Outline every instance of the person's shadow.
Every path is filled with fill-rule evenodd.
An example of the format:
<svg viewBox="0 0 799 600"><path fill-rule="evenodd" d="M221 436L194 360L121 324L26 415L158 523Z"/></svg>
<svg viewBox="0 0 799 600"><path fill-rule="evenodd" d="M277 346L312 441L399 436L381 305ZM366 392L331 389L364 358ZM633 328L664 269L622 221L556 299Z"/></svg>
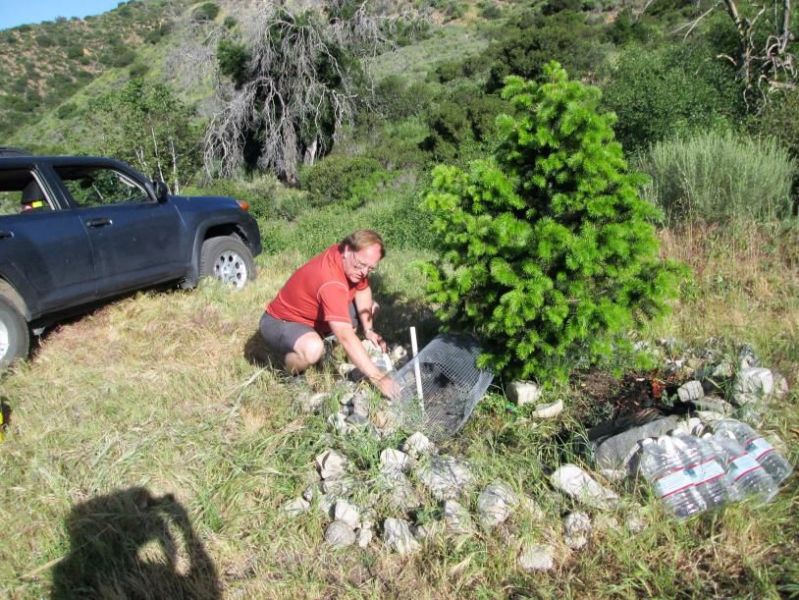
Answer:
<svg viewBox="0 0 799 600"><path fill-rule="evenodd" d="M116 598L135 599L186 599L211 600L222 598L215 566L192 528L186 510L170 495L155 498L146 488L134 487L104 496L99 496L74 506L66 521L71 546L69 554L54 568L51 600Z"/></svg>

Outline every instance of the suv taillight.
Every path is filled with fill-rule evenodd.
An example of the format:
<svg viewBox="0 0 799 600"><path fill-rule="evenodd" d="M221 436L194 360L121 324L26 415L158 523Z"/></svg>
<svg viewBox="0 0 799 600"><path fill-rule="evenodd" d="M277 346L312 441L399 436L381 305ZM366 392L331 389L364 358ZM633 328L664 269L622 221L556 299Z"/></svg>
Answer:
<svg viewBox="0 0 799 600"><path fill-rule="evenodd" d="M250 207L249 203L247 201L241 200L237 200L237 202L240 208L244 211L248 212Z"/></svg>

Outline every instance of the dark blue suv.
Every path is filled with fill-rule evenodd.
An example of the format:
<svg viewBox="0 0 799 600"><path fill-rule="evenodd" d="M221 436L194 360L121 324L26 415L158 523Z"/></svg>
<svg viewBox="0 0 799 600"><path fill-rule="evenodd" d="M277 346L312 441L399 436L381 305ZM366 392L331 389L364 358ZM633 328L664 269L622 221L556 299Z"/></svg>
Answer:
<svg viewBox="0 0 799 600"><path fill-rule="evenodd" d="M246 212L247 203L224 197L186 197L169 194L164 182L152 182L123 162L104 158L31 156L19 151L0 149L0 369L29 352L30 333L94 304L130 291L171 282L190 287L206 275L239 288L255 277L254 256L261 252L260 234L255 220Z"/></svg>

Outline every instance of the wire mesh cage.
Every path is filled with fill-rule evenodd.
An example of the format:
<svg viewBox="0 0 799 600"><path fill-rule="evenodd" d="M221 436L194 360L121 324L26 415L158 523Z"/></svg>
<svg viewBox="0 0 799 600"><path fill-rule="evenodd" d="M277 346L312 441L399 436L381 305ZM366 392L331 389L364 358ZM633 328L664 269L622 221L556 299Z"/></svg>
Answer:
<svg viewBox="0 0 799 600"><path fill-rule="evenodd" d="M454 435L464 426L491 383L494 375L490 371L476 368L475 363L481 349L473 337L461 335L445 334L436 337L398 371L396 378L401 388L399 404L406 427L412 427L424 433L432 439L440 439ZM418 360L422 392L422 400L418 396L414 362Z"/></svg>

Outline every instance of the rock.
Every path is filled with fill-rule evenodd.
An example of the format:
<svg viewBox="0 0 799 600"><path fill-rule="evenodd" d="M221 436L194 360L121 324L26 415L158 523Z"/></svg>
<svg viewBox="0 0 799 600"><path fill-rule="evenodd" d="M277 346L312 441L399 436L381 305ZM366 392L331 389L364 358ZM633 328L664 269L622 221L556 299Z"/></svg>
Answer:
<svg viewBox="0 0 799 600"><path fill-rule="evenodd" d="M417 507L421 504L421 500L415 490L409 479L402 472L392 472L390 475L384 478L384 484L388 491L388 500L391 506L396 510L405 512Z"/></svg>
<svg viewBox="0 0 799 600"><path fill-rule="evenodd" d="M348 461L344 456L333 450L328 450L317 456L315 460L322 480L335 479L344 475Z"/></svg>
<svg viewBox="0 0 799 600"><path fill-rule="evenodd" d="M458 535L467 535L473 532L472 520L468 510L455 500L445 500L443 509L444 515L443 519L446 529L451 533Z"/></svg>
<svg viewBox="0 0 799 600"><path fill-rule="evenodd" d="M302 496L308 503L312 502L314 498L318 496L321 492L320 487L316 484L307 487L303 492Z"/></svg>
<svg viewBox="0 0 799 600"><path fill-rule="evenodd" d="M552 546L545 544L526 545L522 549L518 559L518 563L521 568L526 571L548 571L554 569L554 550Z"/></svg>
<svg viewBox="0 0 799 600"><path fill-rule="evenodd" d="M418 551L421 547L419 543L413 536L411 532L409 523L405 520L392 518L388 518L384 521L383 532L383 540L390 548L399 554L402 555Z"/></svg>
<svg viewBox="0 0 799 600"><path fill-rule="evenodd" d="M333 413L328 417L327 421L331 428L340 435L345 435L351 432L352 428L347 421L347 417L341 412Z"/></svg>
<svg viewBox="0 0 799 600"><path fill-rule="evenodd" d="M711 373L711 378L715 380L732 378L734 375L734 370L732 362L725 360L716 365L713 369Z"/></svg>
<svg viewBox="0 0 799 600"><path fill-rule="evenodd" d="M403 346L399 345L395 345L390 349L389 356L391 360L395 365L406 359L408 355L407 350Z"/></svg>
<svg viewBox="0 0 799 600"><path fill-rule="evenodd" d="M684 403L694 402L704 396L704 391L700 382L696 380L690 380L677 389L677 394L680 401Z"/></svg>
<svg viewBox="0 0 799 600"><path fill-rule="evenodd" d="M325 538L328 544L335 548L342 548L350 546L354 544L356 540L356 535L352 527L343 521L334 520L327 528L325 534Z"/></svg>
<svg viewBox="0 0 799 600"><path fill-rule="evenodd" d="M334 519L345 523L350 526L353 530L358 528L360 525L360 518L361 520L359 509L354 505L344 500L340 500L335 503L333 509Z"/></svg>
<svg viewBox="0 0 799 600"><path fill-rule="evenodd" d="M380 455L380 471L387 474L396 473L402 473L407 472L411 465L411 460L409 456L403 452L395 449L388 448L383 450Z"/></svg>
<svg viewBox="0 0 799 600"><path fill-rule="evenodd" d="M507 393L508 399L520 406L531 404L535 404L541 397L541 391L539 387L536 383L527 381L514 381L508 386Z"/></svg>
<svg viewBox="0 0 799 600"><path fill-rule="evenodd" d="M733 397L733 403L737 406L742 406L760 401L768 398L774 391L774 378L772 373L769 369L758 367L751 367L739 371L735 379Z"/></svg>
<svg viewBox="0 0 799 600"><path fill-rule="evenodd" d="M357 413L353 413L346 418L346 423L351 426L355 427L367 425L369 421L368 417Z"/></svg>
<svg viewBox="0 0 799 600"><path fill-rule="evenodd" d="M412 457L417 458L437 454L437 448L425 435L417 431L407 438L402 447L403 451Z"/></svg>
<svg viewBox="0 0 799 600"><path fill-rule="evenodd" d="M565 517L564 522L564 541L566 545L572 549L580 549L586 545L592 529L590 517L585 512L573 512Z"/></svg>
<svg viewBox="0 0 799 600"><path fill-rule="evenodd" d="M739 370L744 370L758 367L760 366L760 362L753 348L748 345L743 345L740 350L738 356L738 360Z"/></svg>
<svg viewBox="0 0 799 600"><path fill-rule="evenodd" d="M521 496L519 503L519 507L530 515L536 520L542 520L546 515L545 511L541 507L534 499L527 496Z"/></svg>
<svg viewBox="0 0 799 600"><path fill-rule="evenodd" d="M580 468L572 464L566 464L557 469L551 476L550 481L555 488L584 504L597 509L604 510L612 508L618 504L619 498L616 493L603 487Z"/></svg>
<svg viewBox="0 0 799 600"><path fill-rule="evenodd" d="M361 527L357 532L356 540L357 544L360 548L366 548L373 538L374 535L371 527Z"/></svg>
<svg viewBox="0 0 799 600"><path fill-rule="evenodd" d="M297 516L306 512L310 509L310 502L302 498L296 498L283 505L282 509L284 513L290 516Z"/></svg>
<svg viewBox="0 0 799 600"><path fill-rule="evenodd" d="M435 521L427 523L414 525L411 529L414 536L417 540L425 540L432 537L441 530L442 526L440 522Z"/></svg>
<svg viewBox="0 0 799 600"><path fill-rule="evenodd" d="M388 409L376 411L372 416L372 422L378 429L382 435L386 436L390 435L398 430L401 424L401 419L395 411Z"/></svg>
<svg viewBox="0 0 799 600"><path fill-rule="evenodd" d="M436 456L431 459L429 464L424 465L417 470L417 478L437 500L457 499L465 489L470 486L474 478L466 463L449 456L440 457Z"/></svg>
<svg viewBox="0 0 799 600"><path fill-rule="evenodd" d="M724 415L732 415L735 409L731 404L723 399L716 396L706 396L695 401L694 403L698 410L703 411L707 411L720 413Z"/></svg>
<svg viewBox="0 0 799 600"><path fill-rule="evenodd" d="M558 400L552 403L537 405L531 416L535 418L544 419L548 419L556 417L563 411L564 405L562 400Z"/></svg>
<svg viewBox="0 0 799 600"><path fill-rule="evenodd" d="M302 410L307 413L317 412L321 407L331 396L331 394L324 392L311 394L307 393L301 395L299 399Z"/></svg>
<svg viewBox="0 0 799 600"><path fill-rule="evenodd" d="M501 481L497 481L486 487L481 493L478 498L477 504L481 524L486 528L492 528L504 522L511 514L519 502L518 497L512 489Z"/></svg>
<svg viewBox="0 0 799 600"><path fill-rule="evenodd" d="M670 416L658 419L630 429L606 439L596 446L594 456L597 466L601 469L621 470L628 472L635 466L630 463L639 451L639 441L651 437L656 437L667 433L676 427L679 421L678 416Z"/></svg>
<svg viewBox="0 0 799 600"><path fill-rule="evenodd" d="M347 378L350 374L352 372L356 369L355 365L350 363L344 362L339 365L337 369L339 375L343 378Z"/></svg>
<svg viewBox="0 0 799 600"><path fill-rule="evenodd" d="M352 415L357 415L362 417L367 420L369 416L370 402L368 397L361 393L356 393L352 398Z"/></svg>
<svg viewBox="0 0 799 600"><path fill-rule="evenodd" d="M324 493L334 498L342 497L348 495L352 489L354 484L352 480L348 478L340 478L336 479L329 479L322 481L321 488Z"/></svg>

